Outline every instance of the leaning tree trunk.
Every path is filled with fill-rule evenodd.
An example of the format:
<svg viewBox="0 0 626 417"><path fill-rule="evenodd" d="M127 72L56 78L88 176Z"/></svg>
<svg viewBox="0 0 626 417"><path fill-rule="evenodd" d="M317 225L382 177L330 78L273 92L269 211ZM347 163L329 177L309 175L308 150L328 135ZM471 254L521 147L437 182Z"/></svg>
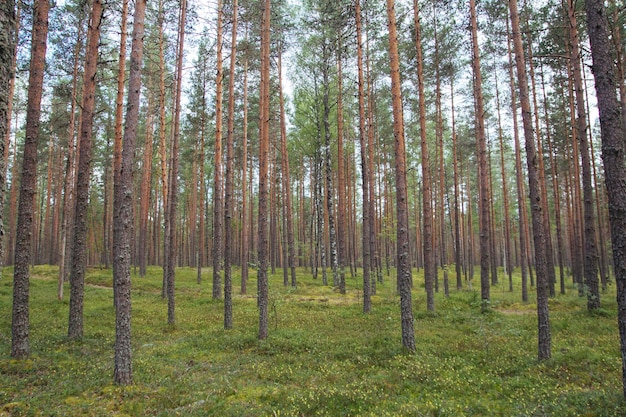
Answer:
<svg viewBox="0 0 626 417"><path fill-rule="evenodd" d="M616 279L618 310L618 323L620 334L620 349L622 358L623 384L623 393L626 398L626 179L625 156L626 126L616 93L616 83L614 69L614 61L611 55L607 28L606 11L602 0L586 0L587 25L590 41L593 61L592 68L594 77L600 117L602 144L602 156L606 173L605 177L609 206L609 216L613 249L614 270Z"/></svg>
<svg viewBox="0 0 626 417"><path fill-rule="evenodd" d="M101 0L94 0L88 32L83 87L83 93L80 135L78 169L74 215L74 232L70 281L71 286L69 316L68 335L69 339L79 339L83 337L83 307L85 270L87 265L87 230L89 194L91 169L93 124L95 105L96 75L100 32L103 10L103 4Z"/></svg>
<svg viewBox="0 0 626 417"><path fill-rule="evenodd" d="M140 100L143 47L144 21L147 0L136 0L135 6L131 52L127 107L126 111L124 132L119 169L115 170L114 190L113 275L114 302L116 313L116 330L114 372L114 383L121 385L132 384L131 314L131 244L133 233L133 168L138 121Z"/></svg>
<svg viewBox="0 0 626 417"><path fill-rule="evenodd" d="M31 243L37 170L37 148L39 132L39 126L47 41L49 4L47 0L40 0L35 3L33 26L26 123L26 130L18 211L15 251L13 294L12 319L12 340L11 357L18 359L24 359L28 357L30 352L29 337L29 266L31 258ZM10 2L6 3L3 9L7 17L6 12ZM11 60L2 62L10 64Z"/></svg>

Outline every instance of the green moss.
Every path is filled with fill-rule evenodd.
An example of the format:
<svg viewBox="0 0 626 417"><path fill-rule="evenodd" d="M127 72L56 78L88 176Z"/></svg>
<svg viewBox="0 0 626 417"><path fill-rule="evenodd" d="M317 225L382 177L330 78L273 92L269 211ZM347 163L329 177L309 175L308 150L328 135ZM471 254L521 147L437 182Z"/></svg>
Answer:
<svg viewBox="0 0 626 417"><path fill-rule="evenodd" d="M508 282L493 287L490 308L483 313L475 290L452 291L449 298L436 294L436 313L426 312L421 275L414 275L414 323L417 348L413 355L401 348L398 302L393 275L378 285L372 313L362 314L360 280L348 277L348 292L344 295L314 279L304 270L298 270L298 288L282 287L282 273L271 276L270 305L270 338L257 341L258 314L253 291L256 286L252 272L248 296L238 294L239 275L234 276L234 329L223 330L223 303L211 298L210 269L204 272L202 284L197 285L195 268L177 269L177 326L167 326L167 302L161 298L162 269L151 266L145 279L133 275L133 339L134 385L121 387L112 386L114 325L110 270L90 269L86 276L84 340L71 342L65 337L69 302L56 300L56 267L44 266L33 267L31 288L31 358L20 362L10 358L10 314L0 315L0 415L254 416L493 416L559 415L618 416L626 405L621 396L621 360L619 355L614 292L603 295L601 312L587 313L586 298L579 298L574 288L550 301L554 358L541 364L536 358L536 305L521 302L519 292L508 293ZM12 286L9 278L0 282L0 305L10 306ZM519 275L514 283L519 289Z"/></svg>

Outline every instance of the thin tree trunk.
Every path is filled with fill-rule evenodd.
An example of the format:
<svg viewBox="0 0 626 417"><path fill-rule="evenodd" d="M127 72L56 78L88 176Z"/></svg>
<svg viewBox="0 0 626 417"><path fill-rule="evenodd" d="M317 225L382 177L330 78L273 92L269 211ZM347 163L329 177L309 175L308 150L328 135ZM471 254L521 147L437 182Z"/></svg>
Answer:
<svg viewBox="0 0 626 417"><path fill-rule="evenodd" d="M582 79L581 60L575 11L575 5L572 0L568 0L570 56L570 61L574 78L577 114L577 136L580 142L581 163L582 167L584 224L584 277L587 295L587 306L589 311L600 307L600 297L598 277L598 266L594 206L594 200L592 184L591 164L589 150L589 144L587 132L587 119Z"/></svg>
<svg viewBox="0 0 626 417"><path fill-rule="evenodd" d="M512 277L513 267L511 243L511 229L509 211L509 201L507 180L504 153L504 144L501 120L500 101L497 74L495 78L497 112L498 120L498 133L500 152L501 175L503 198L504 211L505 229L505 264L509 282L509 291L513 292L513 281Z"/></svg>
<svg viewBox="0 0 626 417"><path fill-rule="evenodd" d="M478 34L475 0L470 0L469 4L470 10L470 21L472 41L472 63L474 78L474 95L476 110L476 114L475 118L476 128L477 154L479 162L478 170L480 194L479 206L480 230L481 286L481 299L484 304L482 308L486 308L490 299L490 284L489 279L490 257L490 207L487 159L487 150L485 134L484 115L484 107L482 89L482 78L480 64L480 56L477 32Z"/></svg>
<svg viewBox="0 0 626 417"><path fill-rule="evenodd" d="M364 90L363 59L361 13L360 0L356 0L355 8L357 48L358 88L359 118L359 136L361 163L362 181L362 203L363 217L362 221L363 281L363 312L368 314L371 310L370 273L370 247L369 240L370 236L369 231L370 224L369 219L370 215L369 192L369 172L367 158L367 152L365 135L366 135L365 123L366 119L365 112Z"/></svg>
<svg viewBox="0 0 626 417"><path fill-rule="evenodd" d="M152 178L153 139L153 115L152 94L148 93L148 109L146 117L146 127L142 168L142 175L140 191L140 208L139 231L138 245L139 269L139 275L144 278L146 274L148 251L148 227Z"/></svg>
<svg viewBox="0 0 626 417"><path fill-rule="evenodd" d="M346 293L345 273L347 236L346 235L346 196L348 193L346 189L345 173L344 148L343 142L344 140L343 100L342 71L342 46L340 39L337 55L337 142L338 179L337 177L338 189L337 220L337 245L338 247L337 260L339 272L339 290L342 295Z"/></svg>
<svg viewBox="0 0 626 417"><path fill-rule="evenodd" d="M248 62L248 51L246 51L244 60L243 113L243 123L242 152L242 176L241 180L242 202L242 210L241 257L241 294L247 294L248 269L249 253L249 244L248 239L251 227L248 226L247 206L248 202L247 191L248 153ZM247 38L247 26L246 28L246 40Z"/></svg>
<svg viewBox="0 0 626 417"><path fill-rule="evenodd" d="M124 126L124 133L120 164L114 173L114 213L113 278L114 300L116 315L116 333L114 367L114 382L119 385L127 385L132 383L131 311L131 244L133 232L133 168L140 102L144 23L147 0L137 0L135 6L131 52L127 107Z"/></svg>
<svg viewBox="0 0 626 417"><path fill-rule="evenodd" d="M454 95L454 75L451 78L450 92L451 102L451 121L452 135L453 149L454 203L454 225L455 229L454 233L455 245L455 262L456 284L457 290L462 290L461 258L462 250L461 242L460 219L459 184L457 140L455 118Z"/></svg>
<svg viewBox="0 0 626 417"><path fill-rule="evenodd" d="M223 218L224 216L223 212L222 163L222 140L223 86L223 69L222 61L223 33L222 23L223 19L223 4L222 0L218 0L217 7L217 45L216 92L215 119L214 168L213 201L213 249L212 253L213 271L213 284L212 295L213 299L217 299L222 298L221 281L222 252Z"/></svg>
<svg viewBox="0 0 626 417"><path fill-rule="evenodd" d="M95 105L96 75L101 21L103 12L103 5L101 0L94 0L87 38L87 46L83 85L83 92L78 166L74 218L74 234L72 256L72 266L70 278L71 291L70 296L68 335L69 339L81 339L83 335L83 307L85 270L88 262L87 255L87 229L89 192L91 169L93 124Z"/></svg>
<svg viewBox="0 0 626 417"><path fill-rule="evenodd" d="M283 268L286 269L288 267L290 269L291 285L294 289L296 286L296 273L295 246L293 226L293 219L292 200L289 158L287 144L286 115L285 115L282 82L279 89L280 111L281 143L282 183L286 222L286 229L282 232L286 234L287 252L287 264L283 259ZM279 79L282 79L282 54L279 50L278 63L278 69Z"/></svg>
<svg viewBox="0 0 626 417"><path fill-rule="evenodd" d="M532 214L533 232L535 251L535 260L537 275L538 350L538 356L539 360L549 359L551 355L551 340L548 302L548 281L549 277L546 270L547 264L546 258L543 213L539 183L537 154L535 146L527 78L523 48L519 23L519 15L516 0L509 0L512 35L513 40L518 81L526 147L528 176Z"/></svg>
<svg viewBox="0 0 626 417"><path fill-rule="evenodd" d="M435 262L433 247L433 231L432 198L429 155L426 131L426 112L424 82L421 33L419 18L419 9L417 0L413 0L414 12L414 18L416 41L416 51L419 103L420 134L421 150L422 182L423 226L422 240L423 246L425 287L427 298L427 311L435 311L433 287L437 272Z"/></svg>
<svg viewBox="0 0 626 417"><path fill-rule="evenodd" d="M31 257L31 244L34 203L37 173L37 151L45 62L47 43L49 4L47 0L38 0L34 5L32 40L26 122L26 129L17 220L17 234L15 246L15 254L12 315L12 334L11 357L18 359L25 359L30 355L29 332L29 283L30 279L29 268ZM7 4L1 9L8 18L7 9L11 5L11 14L13 10L12 5ZM13 26L9 18L8 27ZM8 50L13 51L10 45Z"/></svg>
<svg viewBox="0 0 626 417"><path fill-rule="evenodd" d="M175 101L173 120L173 134L171 146L171 160L169 172L169 183L168 187L169 193L167 200L166 221L167 225L166 232L169 231L165 238L167 255L165 259L165 274L167 285L168 313L168 324L173 325L176 323L175 314L175 269L177 262L177 247L176 243L178 190L179 148L182 83L182 77L185 27L186 18L187 0L181 0L181 6L178 37L177 65L176 78Z"/></svg>

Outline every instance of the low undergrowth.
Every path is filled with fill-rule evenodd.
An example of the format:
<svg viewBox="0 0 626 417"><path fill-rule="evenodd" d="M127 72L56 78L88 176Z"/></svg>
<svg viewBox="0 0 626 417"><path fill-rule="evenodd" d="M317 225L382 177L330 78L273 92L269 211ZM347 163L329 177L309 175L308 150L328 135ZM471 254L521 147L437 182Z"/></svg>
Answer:
<svg viewBox="0 0 626 417"><path fill-rule="evenodd" d="M136 416L621 416L626 408L621 395L621 364L613 287L602 297L603 311L589 315L586 310L586 299L579 297L574 287L551 300L552 359L540 363L536 358L536 318L533 304L522 304L517 280L515 293L508 292L508 282L492 287L491 309L481 313L479 288L450 291L450 297L436 295L436 312L426 312L421 274L415 273L414 308L417 349L413 354L401 349L398 297L395 293L394 277L385 277L373 299L373 312L364 316L359 278L347 277L348 294L344 295L312 278L307 270L298 270L298 288L284 287L280 269L270 277L270 337L264 341L256 340L258 318L254 296L239 294L239 274L235 275L234 330L223 331L223 302L211 299L210 269L204 272L202 284L196 284L196 270L187 268L177 270L176 326L167 325L167 302L161 298L161 268L149 268L147 278L133 277L133 347L134 385L124 387L112 386L114 330L114 317L111 270L96 269L88 270L85 300L85 338L77 343L66 338L69 299L56 300L56 267L38 266L31 271L31 358L20 362L10 358L12 283L10 270L6 268L0 286L0 416L129 415ZM255 274L251 274L250 295L256 291Z"/></svg>

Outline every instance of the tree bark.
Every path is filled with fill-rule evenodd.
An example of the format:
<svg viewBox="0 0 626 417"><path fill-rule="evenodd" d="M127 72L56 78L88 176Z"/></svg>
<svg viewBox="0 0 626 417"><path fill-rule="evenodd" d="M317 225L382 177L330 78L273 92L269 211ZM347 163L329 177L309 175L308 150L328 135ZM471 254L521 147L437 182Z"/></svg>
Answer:
<svg viewBox="0 0 626 417"><path fill-rule="evenodd" d="M517 0L509 0L509 4L512 34L518 80L519 95L521 104L526 148L529 188L531 205L537 279L538 346L538 356L539 360L549 359L551 355L551 340L548 301L548 280L544 230L543 209L539 184L537 161L537 152L535 148L534 137L531 115L527 76L526 72L524 54L519 23L519 15L517 5Z"/></svg>
<svg viewBox="0 0 626 417"><path fill-rule="evenodd" d="M25 359L30 355L29 332L29 266L31 258L31 243L37 170L37 147L39 136L39 126L47 41L49 4L48 0L38 0L34 6L34 11L31 54L26 122L26 129L17 220L17 229L15 247L12 317L12 338L11 357L18 359ZM5 14L8 9L4 8Z"/></svg>
<svg viewBox="0 0 626 417"><path fill-rule="evenodd" d="M482 89L482 77L480 65L480 53L478 43L478 32L475 1L469 0L472 43L472 63L474 78L474 95L476 110L475 120L478 163L478 171L480 195L479 205L480 243L481 285L481 297L483 304L483 308L486 308L490 299L490 283L489 279L490 259L490 226L491 220L490 210L489 173L487 163L487 150L485 132L484 107Z"/></svg>
<svg viewBox="0 0 626 417"><path fill-rule="evenodd" d="M568 0L568 5L570 54L570 61L574 78L577 115L577 136L580 143L579 147L581 158L583 188L584 258L584 278L586 289L588 310L593 310L600 307L600 297L598 277L598 263L593 192L589 143L587 132L587 119L582 79L581 62L574 0Z"/></svg>
<svg viewBox="0 0 626 417"><path fill-rule="evenodd" d="M225 195L224 206L224 245L223 249L224 261L224 329L231 329L233 325L232 298L232 278L231 265L233 257L234 248L233 241L233 210L234 200L233 196L234 182L233 162L234 158L233 154L235 103L235 70L237 46L237 29L238 5L237 0L234 0L232 6L232 25L231 48L229 79L228 123L227 130Z"/></svg>
<svg viewBox="0 0 626 417"><path fill-rule="evenodd" d="M212 295L213 299L217 299L222 298L221 281L221 270L223 257L222 246L224 207L222 181L222 136L223 92L223 67L222 62L223 30L222 26L223 18L223 4L222 0L218 0L217 7L217 50L216 57L217 61L216 76L215 132L214 153L214 172L213 195L213 249L212 253L213 275L213 284Z"/></svg>
<svg viewBox="0 0 626 417"><path fill-rule="evenodd" d="M368 314L371 310L370 273L370 250L369 240L370 236L369 231L370 223L369 219L370 215L369 192L369 172L367 158L366 137L365 120L366 122L365 110L364 90L363 59L361 13L360 0L356 0L355 7L357 50L358 84L359 127L359 136L361 163L362 181L362 207L363 213L362 228L363 286L363 312Z"/></svg>
<svg viewBox="0 0 626 417"><path fill-rule="evenodd" d="M402 342L403 346L410 351L415 351L415 343L413 323L411 285L412 277L409 244L409 229L406 172L406 156L404 134L404 125L402 109L401 82L399 68L398 44L395 13L393 0L387 0L387 11L389 35L389 48L392 102L394 126L395 177L396 183L397 243L397 287L400 295Z"/></svg>
<svg viewBox="0 0 626 417"><path fill-rule="evenodd" d="M135 7L131 51L127 106L124 126L124 134L119 169L115 170L114 191L114 214L113 277L114 301L116 313L116 330L114 372L114 382L119 385L127 385L132 383L131 311L131 246L133 227L133 168L140 101L144 27L146 0L136 0Z"/></svg>
<svg viewBox="0 0 626 417"><path fill-rule="evenodd" d="M420 136L421 148L423 221L422 243L423 247L425 287L427 299L427 311L435 311L434 298L434 282L437 274L435 262L435 254L433 248L433 215L431 181L428 145L426 131L426 112L421 35L421 31L419 19L419 9L417 0L414 0L413 4L414 8L414 18L416 41L416 54L418 85L419 101Z"/></svg>
<svg viewBox="0 0 626 417"><path fill-rule="evenodd" d="M616 93L616 84L613 59L610 52L609 37L607 27L607 18L603 0L586 0L585 5L587 17L587 27L589 35L593 62L592 69L594 76L600 119L602 143L602 156L606 175L605 180L609 205L609 216L613 248L614 270L616 279L618 310L618 323L620 334L620 349L622 358L623 384L623 393L626 398L626 171L624 158L626 135L626 125Z"/></svg>
<svg viewBox="0 0 626 417"><path fill-rule="evenodd" d="M85 270L88 262L87 255L87 231L89 192L91 171L93 124L95 104L96 77L100 31L103 11L103 4L101 0L94 0L88 32L83 85L83 92L80 134L78 169L74 215L74 232L70 281L71 286L69 316L68 335L69 339L81 339L83 335L83 307Z"/></svg>
<svg viewBox="0 0 626 417"><path fill-rule="evenodd" d="M171 147L171 159L169 173L169 179L166 218L167 226L166 231L170 232L165 236L166 243L165 247L167 252L165 270L165 274L167 285L168 313L168 324L173 325L176 323L175 314L175 269L177 262L177 248L176 241L177 219L178 190L179 149L181 100L182 88L182 77L185 29L187 0L181 0L181 6L178 37L177 65L176 78L175 97L173 121L174 126Z"/></svg>
<svg viewBox="0 0 626 417"><path fill-rule="evenodd" d="M268 297L269 293L268 270L269 263L268 218L269 177L268 173L269 157L269 123L270 111L269 107L270 77L270 14L271 0L263 0L261 12L261 66L259 116L259 169L258 246L258 260L259 264L258 275L258 297L259 319L258 339L263 340L268 337Z"/></svg>

